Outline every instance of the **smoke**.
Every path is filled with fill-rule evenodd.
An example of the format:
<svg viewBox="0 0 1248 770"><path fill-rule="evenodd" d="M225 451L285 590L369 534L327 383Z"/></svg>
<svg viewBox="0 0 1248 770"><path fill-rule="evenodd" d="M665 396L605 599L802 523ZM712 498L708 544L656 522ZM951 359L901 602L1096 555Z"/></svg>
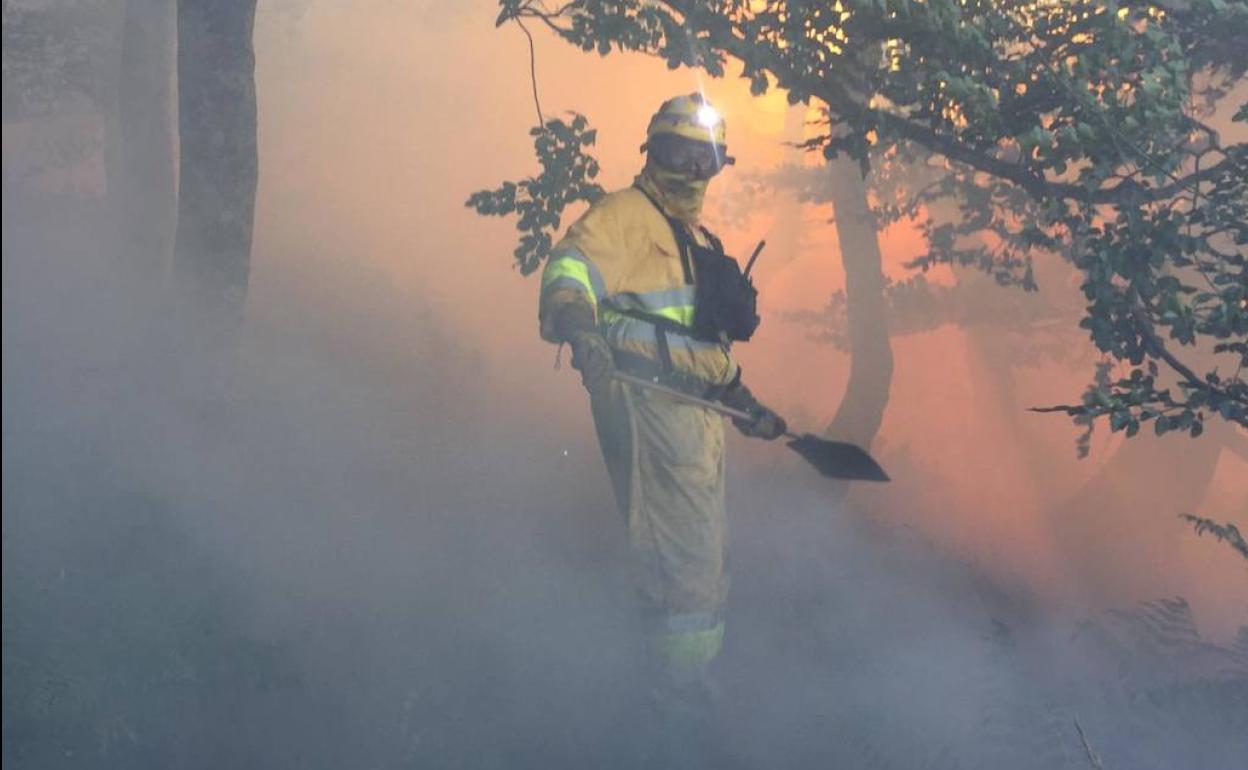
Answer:
<svg viewBox="0 0 1248 770"><path fill-rule="evenodd" d="M639 677L638 630L625 574L622 531L591 439L510 398L505 374L395 289L318 267L291 268L288 287L261 295L226 377L186 360L172 343L195 335L167 330L171 310L133 296L95 247L92 217L47 201L6 204L4 445L5 759L20 767L246 766L265 767L498 767L629 766L654 743ZM1175 658L1165 659L1174 681L1137 683L1068 638L1075 625L912 529L898 528L864 506L844 507L795 457L747 452L739 441L732 448L733 576L727 643L719 668L724 750L746 766L1081 767L1074 718L1081 719L1103 757L1132 757L1132 767L1231 767L1243 753L1245 680L1231 668L1182 678ZM1140 715L1129 700L1138 685L1159 704ZM1087 671L1115 682L1068 685ZM310 296L309 286L334 286L333 293ZM568 409L586 406L574 387Z"/></svg>
<svg viewBox="0 0 1248 770"><path fill-rule="evenodd" d="M134 278L109 242L108 209L98 200L5 189L3 306L4 760L16 767L484 768L634 766L652 745L622 531L575 376L550 370L551 350L536 341L532 284L504 271L509 233L467 219L462 191L496 181L512 158L524 158L523 125L500 129L496 113L518 114L527 95L491 112L493 92L467 95L446 76L468 66L454 55L461 15L441 27L422 9L419 58L395 17L328 6L260 39L261 189L251 297L238 346L227 360L198 359L202 341L167 295ZM1080 613L1056 613L994 554L977 561L940 542L918 483L900 501L863 495L846 504L784 450L733 440L731 451L732 580L725 651L719 664L722 746L745 767L1085 767L1074 723L1077 716L1109 768L1235 767L1247 753L1248 710L1243 658L1180 633L1156 651L1103 618L1075 634ZM371 32L381 56L347 68L347 42ZM423 90L388 113L380 106L414 79ZM658 65L638 91L676 92ZM925 467L890 449L894 476ZM422 126L428 114L456 115L460 123ZM608 146L622 170L634 156ZM984 512L951 510L963 522ZM450 142L463 129L472 148Z"/></svg>

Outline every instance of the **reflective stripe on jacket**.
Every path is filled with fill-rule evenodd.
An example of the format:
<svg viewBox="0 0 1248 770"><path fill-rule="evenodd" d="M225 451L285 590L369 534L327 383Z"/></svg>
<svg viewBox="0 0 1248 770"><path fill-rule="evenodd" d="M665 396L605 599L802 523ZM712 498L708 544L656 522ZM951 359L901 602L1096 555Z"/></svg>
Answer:
<svg viewBox="0 0 1248 770"><path fill-rule="evenodd" d="M635 311L658 316L685 326L693 324L694 287L686 282L679 249L668 222L640 190L628 188L605 195L571 226L563 239L553 248L543 273L539 315L543 339L556 342L548 319L567 302L586 301L594 308L601 331L611 347L655 360L660 358L654 323L627 316L623 311ZM673 368L717 385L728 383L737 370L726 345L700 340L671 330L667 334ZM701 241L700 231L693 235Z"/></svg>

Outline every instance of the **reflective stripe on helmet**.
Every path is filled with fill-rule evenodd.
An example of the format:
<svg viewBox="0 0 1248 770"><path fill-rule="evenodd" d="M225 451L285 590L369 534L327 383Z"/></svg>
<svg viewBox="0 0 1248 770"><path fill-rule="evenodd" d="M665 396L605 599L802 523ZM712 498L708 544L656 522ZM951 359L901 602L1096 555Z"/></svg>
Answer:
<svg viewBox="0 0 1248 770"><path fill-rule="evenodd" d="M647 129L647 138L662 134L672 134L703 142L707 142L721 146L726 145L726 127L723 118L716 113L708 111L709 106L700 93L695 93L675 97L665 102L651 119Z"/></svg>

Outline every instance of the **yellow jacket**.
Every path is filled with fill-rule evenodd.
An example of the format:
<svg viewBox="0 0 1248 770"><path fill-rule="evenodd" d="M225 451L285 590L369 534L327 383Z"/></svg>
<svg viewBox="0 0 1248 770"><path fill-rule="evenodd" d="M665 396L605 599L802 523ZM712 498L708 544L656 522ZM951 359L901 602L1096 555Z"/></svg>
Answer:
<svg viewBox="0 0 1248 770"><path fill-rule="evenodd" d="M680 252L668 221L640 189L627 188L605 195L571 226L562 240L553 248L543 272L539 315L541 335L545 340L558 343L550 324L556 310L571 302L585 301L594 309L601 332L613 349L660 361L655 326L651 322L622 315L619 311L632 310L662 316L685 326L693 325L694 286L685 282ZM698 377L715 386L729 383L738 372L727 343L708 342L670 331L666 332L673 369ZM690 228L691 236L704 245L704 236L697 228Z"/></svg>

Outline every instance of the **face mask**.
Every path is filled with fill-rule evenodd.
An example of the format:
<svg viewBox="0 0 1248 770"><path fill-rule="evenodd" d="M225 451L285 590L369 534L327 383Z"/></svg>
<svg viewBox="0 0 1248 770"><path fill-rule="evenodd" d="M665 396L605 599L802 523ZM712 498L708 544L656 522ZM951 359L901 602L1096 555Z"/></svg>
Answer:
<svg viewBox="0 0 1248 770"><path fill-rule="evenodd" d="M696 222L700 215L709 180L693 178L685 174L664 169L648 162L637 180L647 192L653 196L670 216L688 223Z"/></svg>

